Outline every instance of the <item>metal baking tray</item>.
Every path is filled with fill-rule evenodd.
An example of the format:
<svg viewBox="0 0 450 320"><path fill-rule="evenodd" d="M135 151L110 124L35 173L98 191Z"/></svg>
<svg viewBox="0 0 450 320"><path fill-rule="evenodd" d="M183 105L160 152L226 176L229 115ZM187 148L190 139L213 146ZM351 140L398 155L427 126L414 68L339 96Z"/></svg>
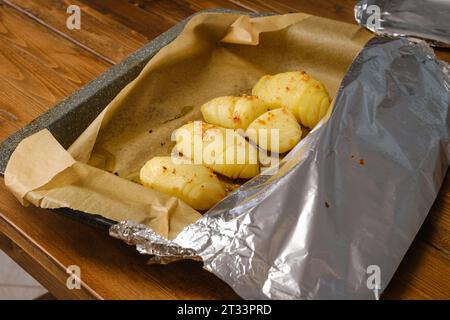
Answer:
<svg viewBox="0 0 450 320"><path fill-rule="evenodd" d="M12 153L20 142L27 137L45 128L49 130L64 148L68 148L121 90L138 75L149 60L164 47L175 39L180 33L188 21L197 14L207 12L241 14L256 16L272 15L268 13L254 13L225 9L209 9L200 11L182 21L159 36L121 62L115 65L44 113L27 125L16 132L0 143L0 175L4 175L7 163ZM98 215L94 215L66 208L52 210L84 223L96 227L106 229L117 222Z"/></svg>

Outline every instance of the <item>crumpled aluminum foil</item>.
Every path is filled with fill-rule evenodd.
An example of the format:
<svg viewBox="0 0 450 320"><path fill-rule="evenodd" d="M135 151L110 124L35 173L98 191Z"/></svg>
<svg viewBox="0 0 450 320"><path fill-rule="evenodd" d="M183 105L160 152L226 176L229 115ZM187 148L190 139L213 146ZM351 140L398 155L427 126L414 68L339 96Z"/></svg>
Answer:
<svg viewBox="0 0 450 320"><path fill-rule="evenodd" d="M282 162L279 171L272 176L259 176L245 184L171 241L160 237L146 227L129 221L111 227L111 235L136 246L141 253L153 255L152 262L165 263L178 259L202 259L205 268L224 280L242 297L248 299L374 299L373 286L367 286L369 265L380 269L380 292L385 289L424 220L435 199L449 165L450 151L449 137L450 65L436 59L433 51L424 41L377 37L369 42L355 60L343 80L335 101L332 115L324 125L310 133Z"/></svg>
<svg viewBox="0 0 450 320"><path fill-rule="evenodd" d="M418 0L414 1L408 0L359 0L355 7L355 20L362 26L379 35L398 37L411 37L420 38L428 41L432 46L446 47L450 47L450 0ZM377 6L379 9L379 24L374 23L375 12L371 6Z"/></svg>

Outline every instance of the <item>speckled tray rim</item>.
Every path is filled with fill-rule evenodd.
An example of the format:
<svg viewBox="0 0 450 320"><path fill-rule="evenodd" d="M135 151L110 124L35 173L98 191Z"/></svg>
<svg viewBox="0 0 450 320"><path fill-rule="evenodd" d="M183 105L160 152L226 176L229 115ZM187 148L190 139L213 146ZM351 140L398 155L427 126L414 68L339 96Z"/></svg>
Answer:
<svg viewBox="0 0 450 320"><path fill-rule="evenodd" d="M138 75L149 60L164 47L175 39L180 33L188 21L198 14L207 12L216 13L228 13L255 16L262 16L273 15L269 13L255 13L226 9L208 9L197 12L179 23L162 34L134 53L130 55L121 62L113 66L98 77L85 85L22 128L11 135L0 143L0 175L3 176L10 156L20 142L27 137L45 128L49 130L64 148L68 148L121 90ZM108 228L117 222L98 215L93 215L66 208L52 210L84 223L104 229Z"/></svg>

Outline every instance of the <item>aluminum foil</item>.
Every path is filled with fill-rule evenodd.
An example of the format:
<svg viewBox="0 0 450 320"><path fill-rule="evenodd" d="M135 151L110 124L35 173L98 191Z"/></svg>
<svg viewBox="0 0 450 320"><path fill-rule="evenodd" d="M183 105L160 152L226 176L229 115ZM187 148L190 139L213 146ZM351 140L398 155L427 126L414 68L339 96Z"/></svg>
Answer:
<svg viewBox="0 0 450 320"><path fill-rule="evenodd" d="M446 47L450 47L450 0L419 0L415 1L407 0L360 0L355 7L355 18L358 23L379 35L398 37L411 37L420 38L426 40L433 46ZM375 19L379 19L379 23L375 23Z"/></svg>
<svg viewBox="0 0 450 320"><path fill-rule="evenodd" d="M309 134L281 163L280 170L271 176L259 176L244 185L207 213L202 219L186 228L172 242L160 237L144 226L125 221L111 228L111 235L136 245L140 252L153 255L152 262L165 263L181 258L202 259L205 268L224 280L242 297L248 299L373 299L385 289L424 220L435 199L449 165L450 151L449 136L450 66L436 59L431 48L424 41L378 37L370 41L360 53L348 71L341 84L330 119L323 125ZM367 284L374 267L380 271L376 287Z"/></svg>

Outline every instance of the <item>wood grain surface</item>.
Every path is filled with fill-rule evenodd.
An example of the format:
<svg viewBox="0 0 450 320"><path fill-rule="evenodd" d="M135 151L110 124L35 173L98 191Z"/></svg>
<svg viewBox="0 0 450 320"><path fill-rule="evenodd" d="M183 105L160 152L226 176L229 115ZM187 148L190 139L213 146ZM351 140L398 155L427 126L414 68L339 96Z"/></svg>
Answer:
<svg viewBox="0 0 450 320"><path fill-rule="evenodd" d="M26 17L16 10L0 2L0 137L1 141L8 135L28 123L41 113L107 69L112 65L98 59L92 54L59 36L44 26Z"/></svg>
<svg viewBox="0 0 450 320"><path fill-rule="evenodd" d="M320 0L312 1L290 0L275 1L263 0L250 1L246 0L147 0L114 0L0 0L0 141L30 121L53 105L181 20L202 9L225 8L256 12L290 13L300 11L346 22L354 23L353 12L354 0ZM54 297L62 299L234 299L238 298L230 288L216 277L202 269L200 264L188 261L166 266L145 264L146 258L127 245L108 236L106 232L76 222L47 210L21 206L5 188L0 180L0 247L51 292ZM450 299L450 182L448 173L439 195L423 226L383 296L387 299ZM82 30L67 30L66 25L66 9L69 4L79 5L82 11ZM66 286L66 267L74 264L81 267L82 289L69 291ZM439 58L450 61L450 50L436 50Z"/></svg>

